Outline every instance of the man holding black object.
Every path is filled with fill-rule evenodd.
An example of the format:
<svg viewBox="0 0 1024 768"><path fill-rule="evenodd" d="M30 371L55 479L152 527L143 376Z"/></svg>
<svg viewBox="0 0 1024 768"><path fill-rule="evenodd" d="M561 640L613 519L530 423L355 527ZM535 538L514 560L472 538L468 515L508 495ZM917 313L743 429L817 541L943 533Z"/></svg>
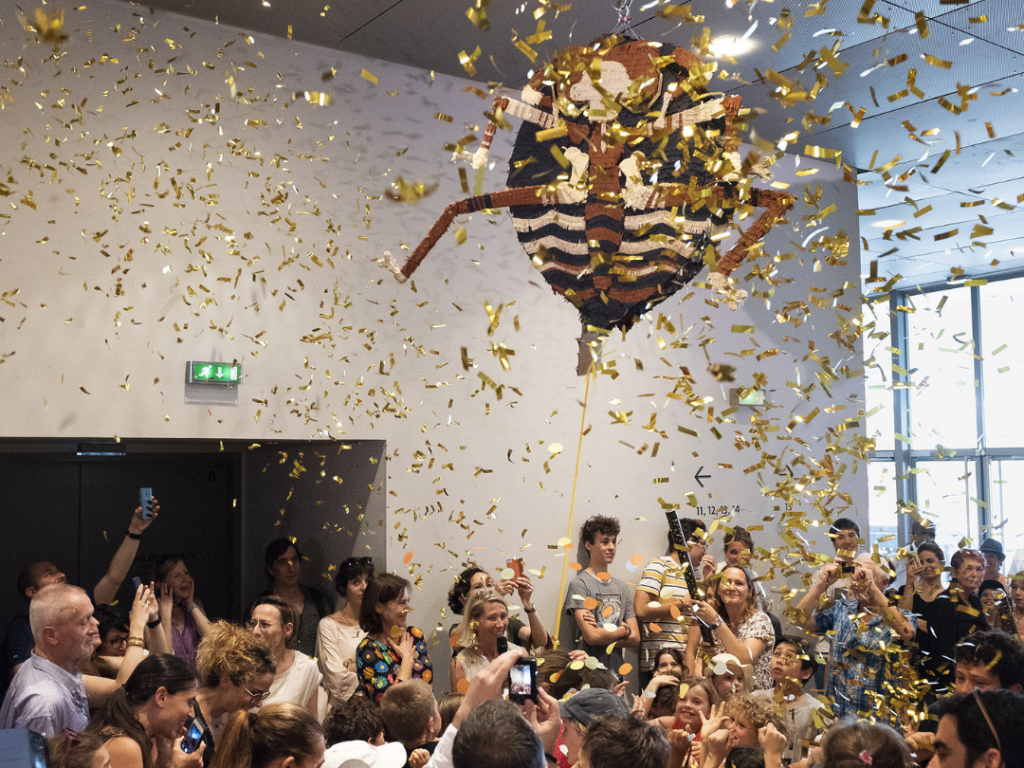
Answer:
<svg viewBox="0 0 1024 768"><path fill-rule="evenodd" d="M716 566L713 558L706 551L703 534L706 529L702 521L686 518L677 518L672 510L668 528L668 554L651 561L646 565L633 598L633 604L636 617L643 622L642 645L639 653L641 684L642 688L650 680L658 653L665 648L676 648L684 653L687 639L687 620L691 613L692 601L699 596L691 596L681 558L681 548L685 547L690 561L698 571L693 576L704 582L714 573Z"/></svg>
<svg viewBox="0 0 1024 768"><path fill-rule="evenodd" d="M615 558L617 537L620 529L617 518L593 516L584 523L580 532L581 545L590 555L589 565L570 583L565 602L565 611L576 620L575 648L597 658L606 667L616 674L623 664L622 648L636 648L639 643L639 635L629 588L624 582L609 575L606 571Z"/></svg>

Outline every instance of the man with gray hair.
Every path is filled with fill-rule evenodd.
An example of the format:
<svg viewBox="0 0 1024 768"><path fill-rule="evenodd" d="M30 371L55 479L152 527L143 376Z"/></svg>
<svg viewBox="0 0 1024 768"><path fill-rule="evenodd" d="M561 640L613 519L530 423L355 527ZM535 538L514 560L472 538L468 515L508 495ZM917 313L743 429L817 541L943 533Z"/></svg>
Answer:
<svg viewBox="0 0 1024 768"><path fill-rule="evenodd" d="M84 730L88 722L89 710L79 662L89 657L100 641L97 622L93 616L93 606L84 590L68 584L51 584L40 589L31 601L29 618L35 645L31 658L23 663L15 676L0 709L0 729L28 728L50 738L66 727L76 731Z"/></svg>
<svg viewBox="0 0 1024 768"><path fill-rule="evenodd" d="M809 632L820 634L833 633L824 692L833 702L833 711L838 720L851 715L868 716L891 710L883 705L901 683L891 678L890 670L898 668L903 652L899 641L908 642L914 637L917 620L910 613L891 606L884 593L893 570L884 561L876 563L869 554L859 555L851 564L853 571L850 575L850 595L848 599L837 599L829 605L821 601L831 583L839 577L840 563L830 563L820 570L818 579L797 606L798 625ZM899 721L890 724L899 727Z"/></svg>

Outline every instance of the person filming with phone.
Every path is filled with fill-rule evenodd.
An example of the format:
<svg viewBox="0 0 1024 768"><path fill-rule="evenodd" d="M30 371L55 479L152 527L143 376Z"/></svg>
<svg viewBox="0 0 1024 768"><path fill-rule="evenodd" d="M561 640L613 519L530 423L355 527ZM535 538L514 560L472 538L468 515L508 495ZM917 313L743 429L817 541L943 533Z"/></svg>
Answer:
<svg viewBox="0 0 1024 768"><path fill-rule="evenodd" d="M356 673L360 684L367 695L378 703L386 690L394 683L417 678L431 684L433 676L432 664L426 647L423 633L419 628L407 626L407 617L410 610L410 582L396 575L385 573L375 576L369 583L364 594L360 612L360 624L367 636L356 649Z"/></svg>
<svg viewBox="0 0 1024 768"><path fill-rule="evenodd" d="M156 654L143 659L122 688L109 697L103 708L90 722L88 730L104 739L110 758L110 768L148 768L159 765L175 768L201 768L205 744L183 743L195 715L193 704L199 686L195 674L184 661L172 655Z"/></svg>
<svg viewBox="0 0 1024 768"><path fill-rule="evenodd" d="M909 613L890 606L884 592L890 581L892 570L886 564L873 562L871 556L864 554L853 561L849 597L837 599L830 605L822 605L822 598L839 575L841 563L830 563L819 571L819 577L797 606L797 625L806 631L822 635L833 634L825 684L825 696L834 701L834 714L839 720L851 715L878 716L888 709L878 706L901 682L888 679L889 670L898 669L905 653L901 645L914 637L918 620Z"/></svg>

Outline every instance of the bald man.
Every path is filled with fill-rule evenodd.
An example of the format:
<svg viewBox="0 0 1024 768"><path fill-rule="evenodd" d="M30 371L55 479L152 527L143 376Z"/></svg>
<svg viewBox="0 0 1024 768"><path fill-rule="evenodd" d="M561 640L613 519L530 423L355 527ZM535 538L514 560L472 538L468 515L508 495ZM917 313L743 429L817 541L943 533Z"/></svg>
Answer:
<svg viewBox="0 0 1024 768"><path fill-rule="evenodd" d="M14 677L0 710L0 729L27 728L38 732L49 738L67 728L77 731L83 731L88 723L89 707L79 662L89 657L100 642L98 624L93 615L92 603L84 590L65 583L56 583L40 588L32 598L29 617L35 648L29 659L24 662Z"/></svg>

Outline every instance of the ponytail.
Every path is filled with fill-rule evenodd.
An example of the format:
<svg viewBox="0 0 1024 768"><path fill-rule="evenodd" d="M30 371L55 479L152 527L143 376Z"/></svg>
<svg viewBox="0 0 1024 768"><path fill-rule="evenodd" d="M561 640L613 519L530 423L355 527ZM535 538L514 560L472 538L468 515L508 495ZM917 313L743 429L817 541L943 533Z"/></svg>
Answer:
<svg viewBox="0 0 1024 768"><path fill-rule="evenodd" d="M279 758L291 757L304 759L318 754L323 748L323 737L320 723L303 707L289 703L278 703L264 707L254 714L242 711L234 713L229 720L216 746L216 753L209 768L265 768Z"/></svg>
<svg viewBox="0 0 1024 768"><path fill-rule="evenodd" d="M216 745L216 752L209 768L252 768L252 736L259 715L245 711L237 711L231 715Z"/></svg>

